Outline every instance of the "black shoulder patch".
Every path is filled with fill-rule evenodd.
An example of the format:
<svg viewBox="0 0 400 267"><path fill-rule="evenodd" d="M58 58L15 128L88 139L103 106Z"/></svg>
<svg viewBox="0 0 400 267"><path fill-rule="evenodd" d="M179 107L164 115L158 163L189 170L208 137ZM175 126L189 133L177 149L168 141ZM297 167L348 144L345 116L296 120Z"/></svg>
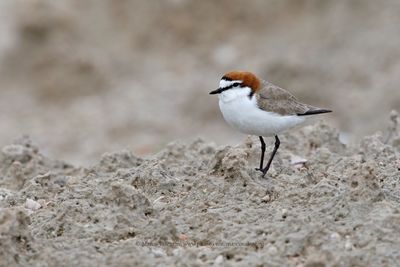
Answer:
<svg viewBox="0 0 400 267"><path fill-rule="evenodd" d="M254 97L254 92L255 91L251 90L248 96L250 100L251 98L252 100L253 95Z"/></svg>

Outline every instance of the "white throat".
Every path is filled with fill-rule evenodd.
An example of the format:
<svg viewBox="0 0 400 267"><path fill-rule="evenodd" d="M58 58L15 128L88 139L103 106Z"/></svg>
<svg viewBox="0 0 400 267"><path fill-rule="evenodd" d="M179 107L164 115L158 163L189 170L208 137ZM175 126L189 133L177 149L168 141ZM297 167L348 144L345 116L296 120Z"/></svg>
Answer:
<svg viewBox="0 0 400 267"><path fill-rule="evenodd" d="M251 89L248 87L235 87L228 90L222 92L219 96L220 101L224 102L225 103L241 99L246 98L250 101L249 96L251 92Z"/></svg>

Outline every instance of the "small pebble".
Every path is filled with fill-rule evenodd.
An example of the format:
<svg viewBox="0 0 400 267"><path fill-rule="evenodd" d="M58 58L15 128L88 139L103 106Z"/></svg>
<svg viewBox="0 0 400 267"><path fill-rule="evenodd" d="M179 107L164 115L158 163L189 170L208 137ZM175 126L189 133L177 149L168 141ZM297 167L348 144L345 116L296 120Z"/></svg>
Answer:
<svg viewBox="0 0 400 267"><path fill-rule="evenodd" d="M306 164L308 160L295 155L292 155L291 158L291 163L294 167L298 168L298 169L302 167Z"/></svg>
<svg viewBox="0 0 400 267"><path fill-rule="evenodd" d="M36 201L29 198L28 197L25 203L25 208L32 210L37 210L41 208L42 207L40 203Z"/></svg>
<svg viewBox="0 0 400 267"><path fill-rule="evenodd" d="M344 246L346 250L352 250L353 246L352 242L350 241L350 237L348 236L346 236L346 239L345 246Z"/></svg>
<svg viewBox="0 0 400 267"><path fill-rule="evenodd" d="M173 255L179 257L181 257L183 253L183 251L182 247L178 247L174 249L173 248L172 253Z"/></svg>
<svg viewBox="0 0 400 267"><path fill-rule="evenodd" d="M260 202L264 201L258 197L257 197L253 199L253 202L259 205L260 204L262 203Z"/></svg>
<svg viewBox="0 0 400 267"><path fill-rule="evenodd" d="M158 258L162 257L166 255L161 249L153 249L153 251L152 251L155 257Z"/></svg>
<svg viewBox="0 0 400 267"><path fill-rule="evenodd" d="M286 218L288 213L288 210L286 209L282 209L281 212L281 216L284 218Z"/></svg>
<svg viewBox="0 0 400 267"><path fill-rule="evenodd" d="M263 197L262 200L264 202L269 202L270 200L270 195L267 195Z"/></svg>
<svg viewBox="0 0 400 267"><path fill-rule="evenodd" d="M220 256L217 256L214 262L214 266L218 266L222 265L222 264L224 260L224 259L223 255L218 255Z"/></svg>
<svg viewBox="0 0 400 267"><path fill-rule="evenodd" d="M272 245L268 247L267 252L272 255L277 254L278 250L275 246Z"/></svg>
<svg viewBox="0 0 400 267"><path fill-rule="evenodd" d="M336 232L335 232L330 235L330 239L333 241L337 241L340 240L340 235Z"/></svg>
<svg viewBox="0 0 400 267"><path fill-rule="evenodd" d="M351 250L352 248L353 247L351 242L350 241L346 241L345 245L345 249L347 250Z"/></svg>

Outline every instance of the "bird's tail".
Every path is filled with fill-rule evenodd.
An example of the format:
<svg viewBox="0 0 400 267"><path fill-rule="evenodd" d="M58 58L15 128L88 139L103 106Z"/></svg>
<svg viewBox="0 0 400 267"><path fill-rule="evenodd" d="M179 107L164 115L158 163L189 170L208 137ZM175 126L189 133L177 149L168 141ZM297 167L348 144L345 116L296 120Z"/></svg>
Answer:
<svg viewBox="0 0 400 267"><path fill-rule="evenodd" d="M299 116L304 116L320 114L324 113L328 113L332 112L331 110L316 108L312 108L314 109L310 109L303 113L297 114Z"/></svg>

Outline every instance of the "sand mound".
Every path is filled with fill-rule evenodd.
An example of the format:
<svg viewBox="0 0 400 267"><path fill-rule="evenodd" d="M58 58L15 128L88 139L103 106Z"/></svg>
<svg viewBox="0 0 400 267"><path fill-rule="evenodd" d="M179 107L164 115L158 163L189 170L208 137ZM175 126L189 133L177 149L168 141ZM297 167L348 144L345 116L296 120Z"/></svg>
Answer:
<svg viewBox="0 0 400 267"><path fill-rule="evenodd" d="M266 180L253 168L258 164L259 146L257 139L250 139L236 147L218 147L201 140L188 144L173 143L152 157L140 158L127 151L105 154L96 165L86 168L79 168L47 158L25 137L3 148L0 157L0 241L2 249L0 254L2 266L27 265L68 266L100 265L104 266L167 265L207 265L251 266L267 262L272 266L351 266L372 266L395 265L400 259L400 159L400 138L395 124L389 137L378 134L364 138L360 143L345 146L339 140L337 131L322 122L281 137L282 146Z"/></svg>

